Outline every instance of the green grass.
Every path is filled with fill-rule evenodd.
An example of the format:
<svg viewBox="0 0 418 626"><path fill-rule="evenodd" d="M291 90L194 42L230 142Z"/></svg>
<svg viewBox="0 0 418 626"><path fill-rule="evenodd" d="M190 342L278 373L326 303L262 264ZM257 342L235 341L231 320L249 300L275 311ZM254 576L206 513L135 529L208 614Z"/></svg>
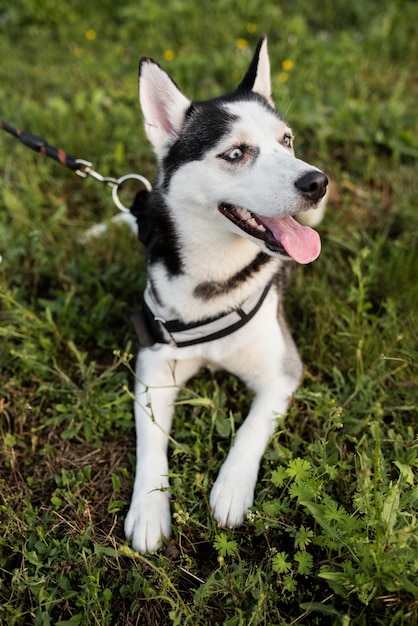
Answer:
<svg viewBox="0 0 418 626"><path fill-rule="evenodd" d="M84 246L81 239L86 228L116 213L107 188L92 180L85 181L2 133L0 143L0 625L112 624L268 625L408 626L418 623L417 426L418 232L416 219L418 135L417 99L418 47L416 35L418 8L414 1L238 1L157 3L151 0L134 3L0 0L0 118L94 163L99 172L113 177L136 171L152 179L156 165L144 135L137 97L137 65L140 55L150 55L167 67L187 95L204 99L235 87L261 32L268 33L275 100L294 128L298 155L322 167L332 178L332 194L321 232L323 252L314 265L296 268L287 296L287 314L305 365L305 378L263 459L254 507L246 526L233 532L216 528L210 513L207 494L250 400L240 383L227 374L203 375L190 382L178 403L170 447L174 526L172 541L155 556L141 556L131 551L122 534L132 486L135 449L132 410L132 355L137 347L128 317L138 306L144 285L143 252L136 239L119 226Z"/></svg>

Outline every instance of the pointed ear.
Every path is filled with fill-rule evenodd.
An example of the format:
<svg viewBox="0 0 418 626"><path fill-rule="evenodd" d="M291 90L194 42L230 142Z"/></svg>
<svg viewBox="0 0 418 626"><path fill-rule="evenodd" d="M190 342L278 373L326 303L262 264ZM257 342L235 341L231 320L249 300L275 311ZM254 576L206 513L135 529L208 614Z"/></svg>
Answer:
<svg viewBox="0 0 418 626"><path fill-rule="evenodd" d="M270 65L267 47L267 39L266 35L263 35L258 42L257 47L250 65L245 75L237 89L237 91L247 90L255 92L267 99L272 106L274 105L271 95Z"/></svg>
<svg viewBox="0 0 418 626"><path fill-rule="evenodd" d="M184 96L170 77L158 64L148 57L143 57L140 62L139 91L141 106L145 120L145 128L147 136L153 146L158 157L163 158L170 144L180 135L183 125L186 112L191 105L191 101Z"/></svg>

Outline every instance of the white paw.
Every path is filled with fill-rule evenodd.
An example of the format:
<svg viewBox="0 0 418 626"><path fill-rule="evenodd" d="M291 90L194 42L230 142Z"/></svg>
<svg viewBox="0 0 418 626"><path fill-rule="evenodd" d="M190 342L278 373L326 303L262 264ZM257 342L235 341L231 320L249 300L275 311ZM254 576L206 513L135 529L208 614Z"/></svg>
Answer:
<svg viewBox="0 0 418 626"><path fill-rule="evenodd" d="M210 497L210 503L214 518L221 527L233 528L242 525L248 514L248 509L253 503L255 481L244 477L237 478L229 475L225 472L221 472L212 489Z"/></svg>
<svg viewBox="0 0 418 626"><path fill-rule="evenodd" d="M133 549L143 554L154 552L160 548L164 538L169 538L171 533L171 519L169 497L169 493L166 491L157 490L140 496L134 496L127 516L125 522L125 534L127 539L131 540Z"/></svg>

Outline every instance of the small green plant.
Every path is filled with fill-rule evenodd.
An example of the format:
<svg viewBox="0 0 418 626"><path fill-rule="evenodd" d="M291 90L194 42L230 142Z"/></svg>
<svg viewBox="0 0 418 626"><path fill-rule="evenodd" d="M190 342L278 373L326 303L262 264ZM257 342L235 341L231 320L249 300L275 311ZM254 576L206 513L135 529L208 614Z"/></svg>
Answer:
<svg viewBox="0 0 418 626"><path fill-rule="evenodd" d="M369 431L356 443L352 458L356 468L357 482L341 495L338 502L331 494L353 468L346 460L329 454L329 440L333 428L341 428L341 412L332 412L324 429L329 436L310 445L308 457L291 459L286 467L280 467L272 472L271 481L275 488L280 489L280 496L268 500L268 505L250 515L251 522L260 530L274 527L295 539L291 550L272 551L271 568L282 577L283 592L296 590L298 574L313 574L314 560L324 562L315 572L316 576L326 581L332 592L347 602L357 598L359 603L385 615L384 602L393 602L399 592L411 596L411 611L410 616L414 615L413 604L418 598L417 571L417 518L418 490L416 485L417 445L403 449L403 461L390 462L389 447L396 443L384 436L382 428L377 421L370 422ZM300 517L306 521L298 528L287 521L290 510L294 512L291 518ZM396 614L398 619L404 619L402 610ZM294 589L288 587L291 574ZM284 509L286 517L276 514ZM368 448L370 441L374 441L372 449Z"/></svg>

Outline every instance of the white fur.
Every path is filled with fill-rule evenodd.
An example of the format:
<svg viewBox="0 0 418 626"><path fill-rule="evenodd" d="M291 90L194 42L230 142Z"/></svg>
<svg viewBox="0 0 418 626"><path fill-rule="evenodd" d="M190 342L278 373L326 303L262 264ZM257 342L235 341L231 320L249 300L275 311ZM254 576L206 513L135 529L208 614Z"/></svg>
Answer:
<svg viewBox="0 0 418 626"><path fill-rule="evenodd" d="M255 81L253 87L253 91L261 95L274 107L274 104L271 95L271 88L270 65L267 46L267 39L263 37L263 41L259 53L259 59Z"/></svg>
<svg viewBox="0 0 418 626"><path fill-rule="evenodd" d="M212 488L210 502L214 518L220 526L233 527L242 524L252 503L260 460L278 419L286 413L289 399L297 387L302 371L301 362L282 316L277 314L280 296L278 290L272 288L256 316L241 329L219 340L183 348L160 343L140 350L136 365L135 412L137 439L137 466L131 506L125 522L125 533L139 552L155 551L170 536L171 528L167 451L175 398L182 385L203 366L211 364L226 369L241 378L255 394L249 413L242 426ZM246 280L206 301L195 296L195 287L207 281L225 282L253 261L261 250L274 257L261 239L247 235L218 211L218 203L225 202L240 205L265 216L280 217L298 210L301 201L293 181L313 167L294 157L292 149L284 146L283 137L290 130L279 118L258 103L250 101L227 105L240 120L234 125L233 136L222 139L201 161L184 163L172 176L165 200L179 235L182 258L187 269L179 275L171 276L160 262L149 266L149 278L162 296L166 319L179 318L186 322L196 321L239 306L249 296L272 279L283 262L278 256ZM148 59L143 63L140 82L141 100L148 136L161 163L171 144L181 132L185 112L190 103L160 67ZM219 154L243 142L260 151L255 164L243 164L238 175L231 164L219 158ZM270 99L270 81L266 41L261 46L254 90Z"/></svg>
<svg viewBox="0 0 418 626"><path fill-rule="evenodd" d="M293 150L284 146L281 142L285 134L290 132L289 128L276 116L260 107L257 102L242 102L244 103L226 105L226 109L240 118L234 128L233 137L227 137L208 153L203 161L186 163L174 176L167 196L169 203L179 207L184 203L189 216L195 217L199 214L206 221L208 204L216 213L218 204L223 201L243 206L250 211L269 217L297 213L303 201L295 188L294 181L313 167L294 156ZM255 165L248 163L240 166L240 175L234 175L234 166L220 159L218 155L243 142L260 150L260 154Z"/></svg>
<svg viewBox="0 0 418 626"><path fill-rule="evenodd" d="M134 548L142 552L153 551L160 547L163 537L169 537L171 527L168 484L167 446L173 411L173 403L181 386L206 363L224 368L241 378L256 394L248 416L238 432L233 446L212 489L210 502L214 518L220 526L233 527L242 524L252 503L260 460L267 444L275 429L276 420L286 413L289 398L296 388L301 374L301 365L295 349L287 344L287 338L277 323L277 294L272 291L257 316L239 331L216 342L180 349L166 345L140 351L138 355L135 412L137 432L137 460L136 477L130 510L125 523L125 530Z"/></svg>

